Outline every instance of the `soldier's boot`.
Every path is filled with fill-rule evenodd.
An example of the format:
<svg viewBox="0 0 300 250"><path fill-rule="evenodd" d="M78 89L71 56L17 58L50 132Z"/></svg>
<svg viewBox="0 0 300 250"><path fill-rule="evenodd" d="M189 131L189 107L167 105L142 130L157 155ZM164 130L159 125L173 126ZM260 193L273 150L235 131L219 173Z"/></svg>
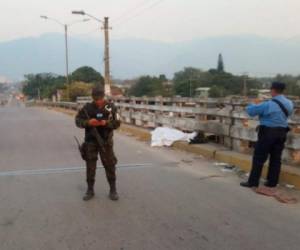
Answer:
<svg viewBox="0 0 300 250"><path fill-rule="evenodd" d="M84 201L88 201L92 199L94 196L95 195L93 186L95 185L89 183L88 186L88 188L86 193L83 198Z"/></svg>
<svg viewBox="0 0 300 250"><path fill-rule="evenodd" d="M109 197L112 201L116 201L119 200L119 196L116 188L116 182L114 181L110 181L109 183L110 187Z"/></svg>

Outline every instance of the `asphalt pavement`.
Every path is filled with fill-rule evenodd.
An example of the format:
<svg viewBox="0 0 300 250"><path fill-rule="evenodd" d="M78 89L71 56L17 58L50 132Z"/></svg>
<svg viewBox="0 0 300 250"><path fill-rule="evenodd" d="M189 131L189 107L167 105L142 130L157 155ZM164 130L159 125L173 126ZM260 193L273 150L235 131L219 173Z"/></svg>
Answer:
<svg viewBox="0 0 300 250"><path fill-rule="evenodd" d="M76 128L72 117L44 108L27 108L12 99L7 107L0 108L0 250L7 250L95 250L146 250L175 249L256 250L262 249L267 250L300 250L300 205L283 205L271 198L260 196L248 189L238 187L240 179L234 173L224 173L211 162L195 155L164 148L151 148L147 143L138 141L132 137L115 133L115 150L119 160L118 167L118 184L120 199L117 203L108 200L108 186L100 163L97 175L95 199L89 202L81 201L86 188L85 183L84 164L79 155L74 138L75 135L82 141L83 131Z"/></svg>

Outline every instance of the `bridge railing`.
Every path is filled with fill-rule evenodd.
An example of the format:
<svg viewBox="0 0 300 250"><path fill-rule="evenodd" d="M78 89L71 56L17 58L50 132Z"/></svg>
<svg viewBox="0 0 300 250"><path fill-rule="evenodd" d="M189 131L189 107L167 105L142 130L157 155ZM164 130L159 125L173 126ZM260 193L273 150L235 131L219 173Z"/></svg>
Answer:
<svg viewBox="0 0 300 250"><path fill-rule="evenodd" d="M200 131L209 135L218 143L223 145L231 150L243 153L252 153L254 143L257 139L257 135L256 128L258 124L258 120L249 117L245 111L246 101L234 98L228 99L204 99L182 98L124 98L113 98L114 103L118 106L122 120L126 123L146 128L154 128L160 126L166 126L179 129L187 132L196 131ZM300 164L300 107L299 103L295 102L295 110L294 114L289 120L291 131L288 136L283 156L284 161L290 164ZM61 102L57 103L47 102L39 103L40 105L77 110L83 106L90 99L82 98L76 103Z"/></svg>

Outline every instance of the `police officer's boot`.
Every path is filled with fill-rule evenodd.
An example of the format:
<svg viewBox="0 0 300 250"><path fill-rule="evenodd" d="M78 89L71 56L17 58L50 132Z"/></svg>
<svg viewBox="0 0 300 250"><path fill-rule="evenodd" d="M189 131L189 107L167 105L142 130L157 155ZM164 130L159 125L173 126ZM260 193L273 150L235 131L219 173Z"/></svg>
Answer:
<svg viewBox="0 0 300 250"><path fill-rule="evenodd" d="M88 183L88 188L86 193L83 198L84 201L88 201L92 199L94 196L95 195L93 186L95 185L92 183Z"/></svg>
<svg viewBox="0 0 300 250"><path fill-rule="evenodd" d="M119 196L117 192L116 186L116 182L114 181L110 181L109 183L110 187L109 198L114 201L115 201L119 200Z"/></svg>

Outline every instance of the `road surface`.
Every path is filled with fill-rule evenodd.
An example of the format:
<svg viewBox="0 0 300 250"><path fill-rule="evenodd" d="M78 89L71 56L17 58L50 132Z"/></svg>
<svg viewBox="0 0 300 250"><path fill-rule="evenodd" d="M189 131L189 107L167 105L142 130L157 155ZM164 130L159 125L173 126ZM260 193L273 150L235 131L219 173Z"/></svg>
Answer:
<svg viewBox="0 0 300 250"><path fill-rule="evenodd" d="M108 188L102 169L97 171L96 198L88 203L81 201L86 187L82 160L79 157L73 136L82 137L82 130L75 128L73 118L54 111L38 108L25 108L12 101L8 107L0 108L0 250L7 250L95 250L128 250L193 249L238 250L279 249L300 250L300 205L282 205L273 199L257 195L250 190L239 187L239 178L232 173L223 173L209 161L197 156L167 149L153 149L145 143L117 133L115 137L116 153L119 159L118 177L120 202L112 202L107 197Z"/></svg>

